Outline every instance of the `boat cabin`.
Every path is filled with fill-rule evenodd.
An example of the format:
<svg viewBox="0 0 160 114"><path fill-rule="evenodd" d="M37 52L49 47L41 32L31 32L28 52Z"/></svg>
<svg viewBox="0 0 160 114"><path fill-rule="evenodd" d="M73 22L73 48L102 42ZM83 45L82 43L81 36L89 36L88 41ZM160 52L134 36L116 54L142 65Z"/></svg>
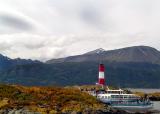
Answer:
<svg viewBox="0 0 160 114"><path fill-rule="evenodd" d="M99 99L103 101L105 100L109 101L107 100L112 101L130 101L139 99L139 97L134 94L126 94L123 90L119 89L120 90L110 90L98 92L97 97Z"/></svg>

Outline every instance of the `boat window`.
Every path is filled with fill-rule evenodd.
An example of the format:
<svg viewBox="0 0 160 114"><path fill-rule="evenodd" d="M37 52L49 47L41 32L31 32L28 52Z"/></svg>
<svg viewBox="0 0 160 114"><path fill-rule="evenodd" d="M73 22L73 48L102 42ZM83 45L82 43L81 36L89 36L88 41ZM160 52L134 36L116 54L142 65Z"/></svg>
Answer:
<svg viewBox="0 0 160 114"><path fill-rule="evenodd" d="M129 98L126 96L124 96L124 98Z"/></svg>
<svg viewBox="0 0 160 114"><path fill-rule="evenodd" d="M122 98L126 97L127 98L126 96L120 95L111 95L112 98Z"/></svg>
<svg viewBox="0 0 160 114"><path fill-rule="evenodd" d="M111 94L109 93L117 94L121 94L123 92L119 91L107 91L107 93L108 93Z"/></svg>

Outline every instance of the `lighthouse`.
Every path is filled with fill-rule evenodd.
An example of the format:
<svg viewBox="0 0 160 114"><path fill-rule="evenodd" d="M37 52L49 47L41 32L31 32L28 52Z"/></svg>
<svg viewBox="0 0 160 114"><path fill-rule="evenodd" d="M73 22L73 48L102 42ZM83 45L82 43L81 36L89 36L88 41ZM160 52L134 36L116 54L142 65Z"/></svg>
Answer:
<svg viewBox="0 0 160 114"><path fill-rule="evenodd" d="M104 86L105 84L104 70L105 70L104 64L99 64L99 74L98 81L98 85L100 85Z"/></svg>

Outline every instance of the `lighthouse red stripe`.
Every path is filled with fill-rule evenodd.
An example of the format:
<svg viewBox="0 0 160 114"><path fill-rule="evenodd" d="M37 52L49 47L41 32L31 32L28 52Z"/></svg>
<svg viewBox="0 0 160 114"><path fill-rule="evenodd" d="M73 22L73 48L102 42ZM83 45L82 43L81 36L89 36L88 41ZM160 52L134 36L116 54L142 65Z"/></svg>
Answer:
<svg viewBox="0 0 160 114"><path fill-rule="evenodd" d="M104 66L105 65L101 64L99 66L99 71L104 72Z"/></svg>
<svg viewBox="0 0 160 114"><path fill-rule="evenodd" d="M99 80L99 84L101 85L105 85L105 81L103 77L103 80L101 77Z"/></svg>

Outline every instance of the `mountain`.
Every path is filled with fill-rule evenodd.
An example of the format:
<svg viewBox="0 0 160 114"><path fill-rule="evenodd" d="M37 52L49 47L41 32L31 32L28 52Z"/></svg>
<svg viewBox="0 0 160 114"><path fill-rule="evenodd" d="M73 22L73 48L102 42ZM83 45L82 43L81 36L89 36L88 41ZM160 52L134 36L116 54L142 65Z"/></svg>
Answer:
<svg viewBox="0 0 160 114"><path fill-rule="evenodd" d="M119 62L140 62L144 63L144 62L156 64L160 64L160 51L159 51L154 48L147 46L132 46L134 47L129 47L120 49L112 50L107 51L101 48L81 55L72 56L64 58L54 59L49 60L45 63L51 64L54 63L71 62L81 62L98 61L107 61L114 62L112 61Z"/></svg>
<svg viewBox="0 0 160 114"><path fill-rule="evenodd" d="M19 59L21 58L12 59L2 55L1 53L0 55L0 70L7 69L17 65L31 64L35 63L39 63L39 61L35 60L35 61L28 59L29 60L25 59Z"/></svg>
<svg viewBox="0 0 160 114"><path fill-rule="evenodd" d="M53 60L48 61L47 64L42 62L22 59L11 59L0 54L0 83L11 84L20 84L30 86L38 85L39 86L49 86L56 85L60 86L75 85L94 85L97 81L99 60L102 60L106 68L105 73L106 84L108 85L132 88L160 88L160 66L159 61L160 56L159 51L153 48L145 46L136 46L132 47L124 48L115 50L107 51L101 48L81 55L74 56Z"/></svg>

